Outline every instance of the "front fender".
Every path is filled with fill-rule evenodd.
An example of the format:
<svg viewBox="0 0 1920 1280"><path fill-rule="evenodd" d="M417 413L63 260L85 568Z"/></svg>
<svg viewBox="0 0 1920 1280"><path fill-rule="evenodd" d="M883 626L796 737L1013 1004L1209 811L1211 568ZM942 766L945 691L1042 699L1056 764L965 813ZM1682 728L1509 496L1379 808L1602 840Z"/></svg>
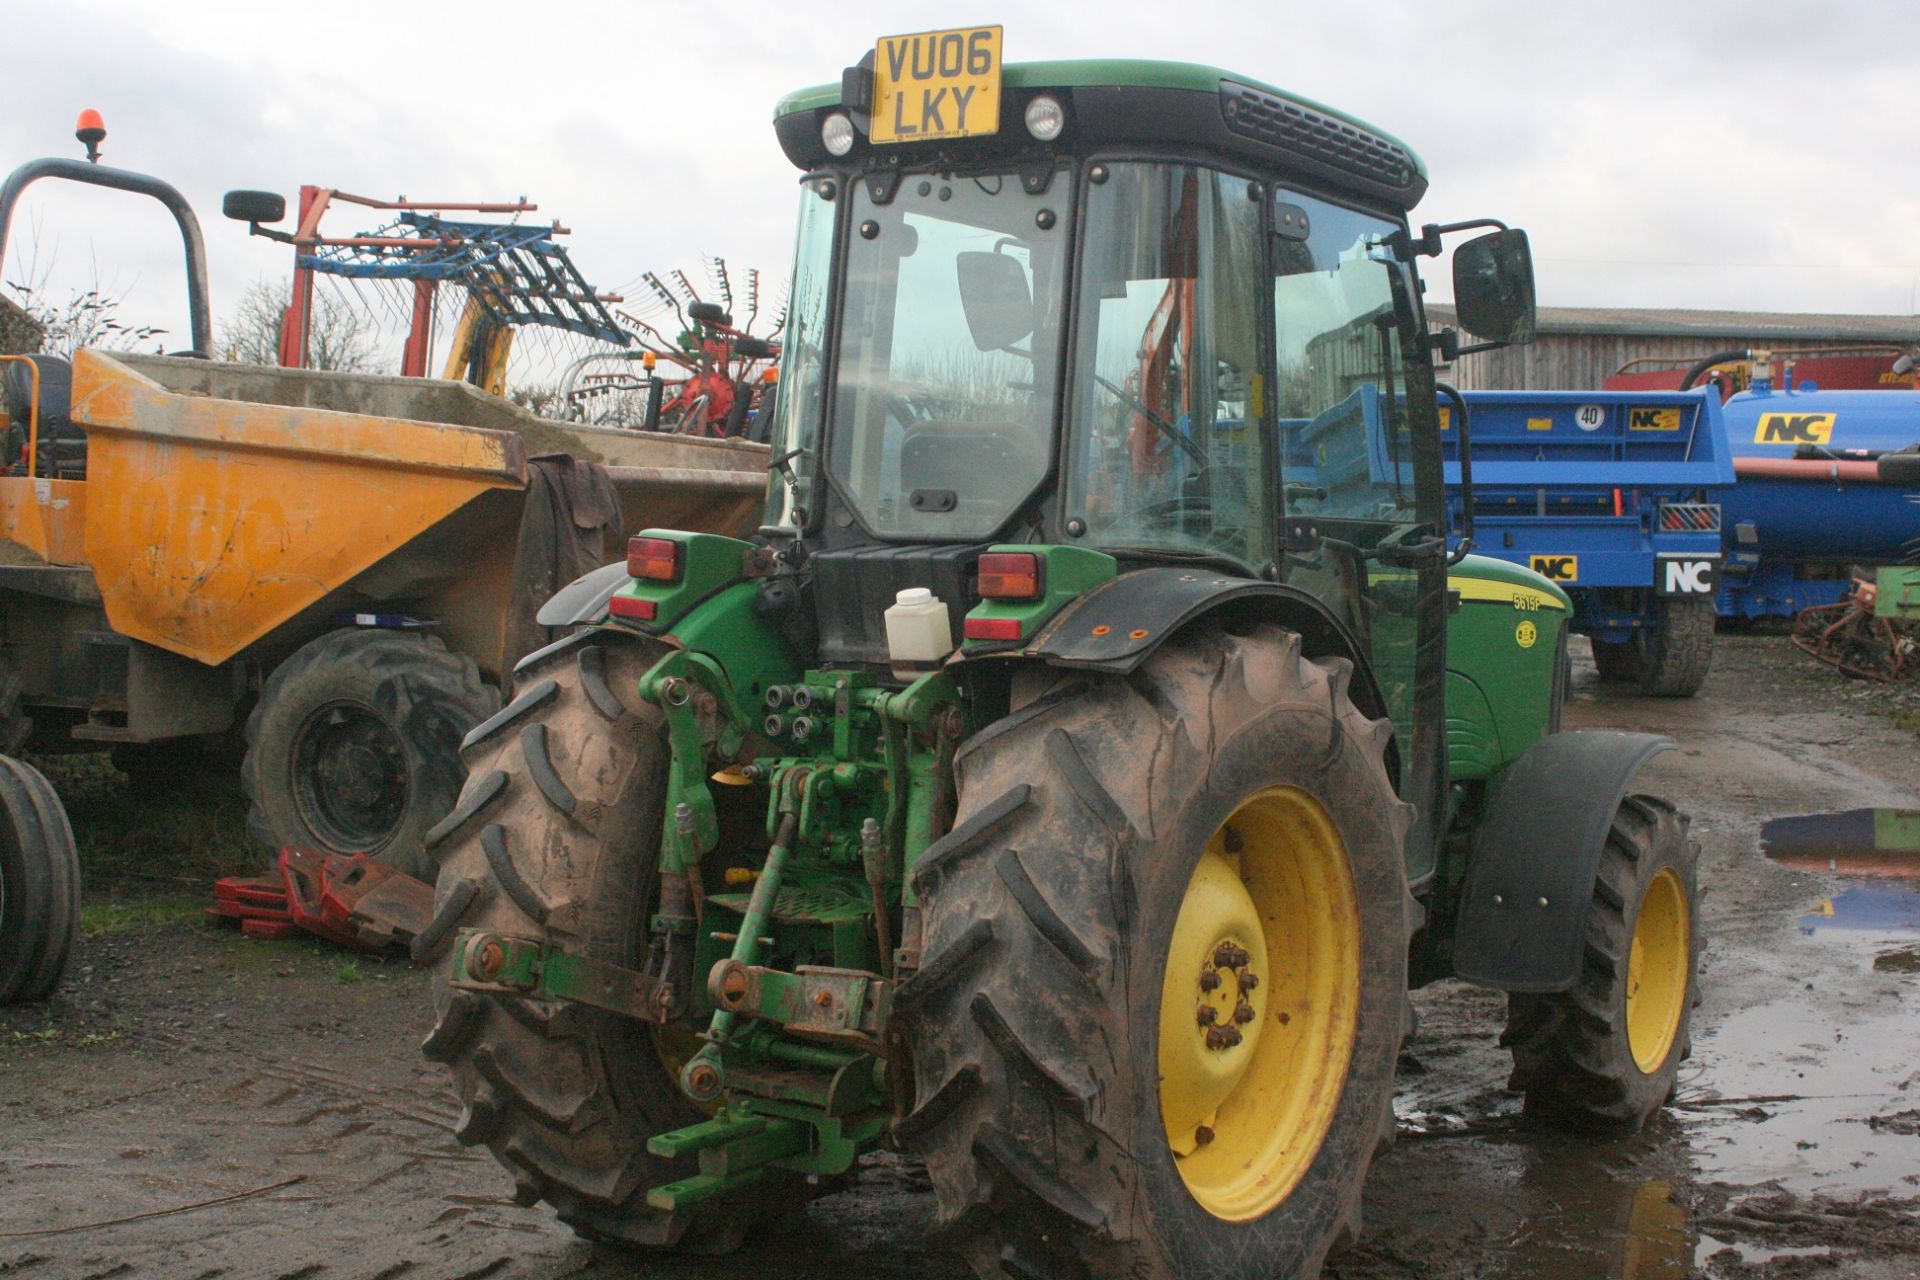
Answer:
<svg viewBox="0 0 1920 1280"><path fill-rule="evenodd" d="M1635 776L1652 757L1673 747L1673 740L1657 735L1608 731L1551 733L1532 744L1505 772L1492 797L1489 813L1474 839L1455 930L1454 965L1456 976L1476 984L1512 992L1555 992L1570 989L1578 976L1595 879L1614 815Z"/></svg>

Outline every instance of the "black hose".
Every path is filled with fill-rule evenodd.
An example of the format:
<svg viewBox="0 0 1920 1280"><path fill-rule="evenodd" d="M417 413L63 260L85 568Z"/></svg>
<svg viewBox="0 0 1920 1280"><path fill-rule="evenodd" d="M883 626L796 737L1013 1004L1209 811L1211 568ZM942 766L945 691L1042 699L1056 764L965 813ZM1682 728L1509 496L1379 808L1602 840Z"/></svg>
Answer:
<svg viewBox="0 0 1920 1280"><path fill-rule="evenodd" d="M1748 350L1736 350L1717 353L1701 360L1691 367L1683 378L1679 389L1683 391L1691 389L1699 378L1716 365L1751 358Z"/></svg>

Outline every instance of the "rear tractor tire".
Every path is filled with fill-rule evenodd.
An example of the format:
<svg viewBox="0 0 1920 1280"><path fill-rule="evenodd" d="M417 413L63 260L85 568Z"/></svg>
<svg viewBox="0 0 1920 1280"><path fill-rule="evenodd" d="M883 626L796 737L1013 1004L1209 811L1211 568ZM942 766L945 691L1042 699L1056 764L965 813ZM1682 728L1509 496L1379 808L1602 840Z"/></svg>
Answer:
<svg viewBox="0 0 1920 1280"><path fill-rule="evenodd" d="M1573 990L1557 994L1511 996L1503 1044L1511 1049L1515 1065L1511 1085L1523 1091L1528 1115L1589 1131L1624 1132L1639 1129L1672 1096L1679 1064L1691 1053L1690 1016L1699 999L1698 974L1701 934L1697 911L1697 849L1687 837L1687 819L1662 800L1629 795L1616 813L1594 884L1579 978Z"/></svg>
<svg viewBox="0 0 1920 1280"><path fill-rule="evenodd" d="M427 831L452 808L464 781L458 748L464 735L500 707L498 690L484 682L472 658L449 651L439 639L419 632L343 628L318 637L289 656L269 676L248 722L242 781L251 806L249 828L271 850L287 844L326 854L368 853L416 879L433 880L434 867L422 844Z"/></svg>
<svg viewBox="0 0 1920 1280"><path fill-rule="evenodd" d="M74 839L63 806L45 777L29 764L0 755L0 1005L38 1001L50 995L57 986L68 963L79 920L80 874Z"/></svg>
<svg viewBox="0 0 1920 1280"><path fill-rule="evenodd" d="M1377 1148L1391 1136L1394 1063L1409 1024L1405 955L1415 908L1404 880L1403 844L1413 810L1398 800L1384 764L1392 725L1365 717L1348 698L1350 663L1304 658L1298 636L1270 625L1242 635L1206 629L1171 642L1130 677L1065 686L974 736L959 758L960 802L953 831L929 849L914 871L926 929L922 963L895 999L912 1048L916 1102L897 1135L925 1156L940 1214L981 1276L1196 1278L1235 1275L1316 1277L1330 1248L1357 1232L1362 1183Z"/></svg>
<svg viewBox="0 0 1920 1280"><path fill-rule="evenodd" d="M426 839L439 864L435 917L415 950L430 951L469 927L524 939L552 939L574 953L636 970L644 966L655 896L667 761L662 713L636 695L640 678L665 650L635 640L584 630L528 657L517 672L514 700L472 733L462 751L470 775L457 803ZM674 1077L675 1058L699 1046L686 1030L662 1030L585 1005L507 998L443 987L435 1026L421 1048L426 1058L447 1064L464 1108L454 1134L465 1145L485 1145L514 1178L520 1203L548 1202L575 1231L592 1238L660 1249L721 1253L741 1244L749 1221L777 1217L777 1206L805 1203L804 1189L777 1175L761 1183L751 1204L715 1202L671 1215L646 1206L646 1190L696 1172L693 1158L671 1163L646 1153L649 1137L704 1119L681 1094Z"/></svg>

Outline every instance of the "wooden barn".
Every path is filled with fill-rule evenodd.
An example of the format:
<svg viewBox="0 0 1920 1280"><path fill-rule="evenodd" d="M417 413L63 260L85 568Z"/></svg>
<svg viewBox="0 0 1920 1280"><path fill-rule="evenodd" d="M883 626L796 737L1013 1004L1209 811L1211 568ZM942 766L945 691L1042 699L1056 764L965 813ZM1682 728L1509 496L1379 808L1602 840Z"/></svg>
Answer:
<svg viewBox="0 0 1920 1280"><path fill-rule="evenodd" d="M1920 316L1842 315L1619 308L1540 307L1536 337L1533 344L1465 355L1439 372L1442 379L1462 389L1578 390L1600 388L1604 379L1631 362L1658 361L1683 364L1724 351L1758 349L1806 354L1814 352L1886 352L1889 367L1897 356L1920 346ZM1430 328L1455 324L1452 308L1435 303L1427 308Z"/></svg>

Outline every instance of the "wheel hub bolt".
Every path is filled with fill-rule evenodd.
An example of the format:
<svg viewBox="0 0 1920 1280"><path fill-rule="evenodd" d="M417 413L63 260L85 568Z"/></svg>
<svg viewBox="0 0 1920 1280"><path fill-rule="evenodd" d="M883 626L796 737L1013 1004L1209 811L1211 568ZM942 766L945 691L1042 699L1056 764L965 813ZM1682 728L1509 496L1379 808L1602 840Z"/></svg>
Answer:
<svg viewBox="0 0 1920 1280"><path fill-rule="evenodd" d="M1243 1038L1242 1034L1237 1027L1229 1025L1221 1029L1222 1037L1226 1048L1232 1048L1242 1043Z"/></svg>
<svg viewBox="0 0 1920 1280"><path fill-rule="evenodd" d="M1203 1027L1210 1027L1217 1021L1218 1011L1210 1004L1202 1002L1198 1005L1197 1016L1198 1023Z"/></svg>
<svg viewBox="0 0 1920 1280"><path fill-rule="evenodd" d="M1259 986L1259 977L1251 971L1243 971L1239 976L1240 989L1244 992L1252 991Z"/></svg>
<svg viewBox="0 0 1920 1280"><path fill-rule="evenodd" d="M1250 955L1245 949L1230 943L1222 943L1217 947L1213 957L1216 968L1223 969L1237 969L1250 962Z"/></svg>
<svg viewBox="0 0 1920 1280"><path fill-rule="evenodd" d="M1221 980L1217 972L1212 969L1205 969L1200 973L1199 984L1203 991L1210 992L1217 989L1221 984Z"/></svg>
<svg viewBox="0 0 1920 1280"><path fill-rule="evenodd" d="M1254 1010L1248 1001L1243 998L1237 1004L1233 1013L1233 1021L1241 1025L1252 1021L1255 1016Z"/></svg>
<svg viewBox="0 0 1920 1280"><path fill-rule="evenodd" d="M1198 1145L1207 1145L1214 1140L1215 1134L1212 1128L1206 1125L1199 1125L1195 1131L1195 1140Z"/></svg>

